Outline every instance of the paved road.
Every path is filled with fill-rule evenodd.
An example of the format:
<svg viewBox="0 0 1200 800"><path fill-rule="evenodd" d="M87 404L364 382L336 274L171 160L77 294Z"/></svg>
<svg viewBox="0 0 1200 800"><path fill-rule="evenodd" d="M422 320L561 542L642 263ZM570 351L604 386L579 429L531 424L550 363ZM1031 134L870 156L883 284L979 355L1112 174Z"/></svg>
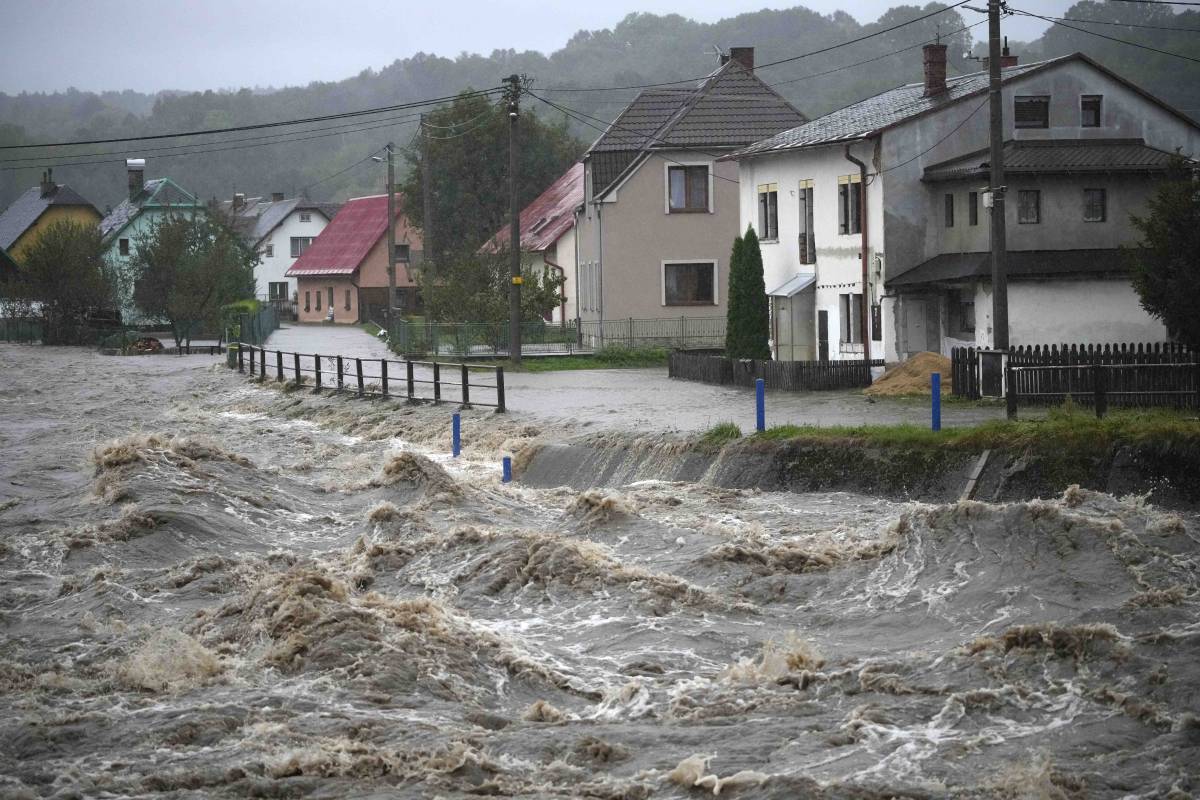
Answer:
<svg viewBox="0 0 1200 800"><path fill-rule="evenodd" d="M755 428L754 392L750 389L716 386L668 379L665 368L618 370L577 370L543 373L510 373L506 374L508 410L541 420L570 424L583 430L620 429L701 432L716 424L731 421L747 432ZM873 402L857 392L767 393L767 426L787 424L822 426L908 423L928 426L931 416L927 401L878 399ZM366 384L378 381L377 359L399 360L381 342L352 326L292 325L273 333L266 346L270 349L363 359ZM954 404L942 406L942 424L946 427L970 425L1004 417L1004 408ZM474 401L492 402L495 392L479 384L471 393ZM460 398L456 386L445 386L441 396L450 403ZM325 385L332 385L334 368L330 361L323 365ZM490 383L490 374L472 372L472 383ZM430 370L420 367L414 372L418 381L432 378ZM402 380L402 367L389 367L390 380ZM452 384L458 380L457 371L443 370L443 378ZM419 396L431 396L429 385L418 386ZM352 364L348 362L346 384L353 385ZM392 392L403 394L404 388L393 385Z"/></svg>

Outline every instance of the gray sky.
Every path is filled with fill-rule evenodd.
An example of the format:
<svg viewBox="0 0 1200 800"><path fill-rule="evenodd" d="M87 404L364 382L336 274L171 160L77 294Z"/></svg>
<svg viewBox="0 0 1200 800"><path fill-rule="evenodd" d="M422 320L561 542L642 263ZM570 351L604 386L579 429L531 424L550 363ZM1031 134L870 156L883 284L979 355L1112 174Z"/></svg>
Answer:
<svg viewBox="0 0 1200 800"><path fill-rule="evenodd" d="M610 28L629 12L677 13L706 22L764 8L788 8L799 3L774 0L609 0L589 3L552 0L267 0L0 0L0 92L31 91L129 89L152 91L303 85L314 80L338 80L422 51L450 57L465 51L487 54L498 48L550 52L563 46L576 30ZM871 21L901 0L810 0L801 4L825 14L849 6L859 22ZM1004 32L1021 41L1038 37L1045 26L1040 20L1006 19ZM1029 9L1060 16L1073 0L1026 0ZM963 12L970 22L980 18L971 12Z"/></svg>

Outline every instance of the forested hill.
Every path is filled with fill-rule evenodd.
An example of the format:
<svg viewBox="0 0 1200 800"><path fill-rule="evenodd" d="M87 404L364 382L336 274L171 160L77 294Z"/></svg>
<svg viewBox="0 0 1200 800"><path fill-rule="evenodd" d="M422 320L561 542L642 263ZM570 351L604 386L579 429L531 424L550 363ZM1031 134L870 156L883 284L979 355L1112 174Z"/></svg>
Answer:
<svg viewBox="0 0 1200 800"><path fill-rule="evenodd" d="M533 79L532 89L589 116L609 121L635 93L631 90L572 92L562 88L620 87L679 80L705 74L716 66L716 48L753 44L760 65L845 42L936 10L945 4L896 7L865 26L847 14L821 15L803 7L747 13L707 25L676 15L631 14L611 29L579 32L554 54L497 50L489 56L466 54L450 59L422 53L344 80L270 91L137 94L129 92L0 95L0 145L116 137L229 126L324 115L453 94L465 88L493 87L506 75L522 72ZM23 166L20 170L0 169L0 208L37 181L43 167L55 164L54 179L71 185L101 207L118 202L125 193L123 158L141 154L149 159L148 176L168 175L203 198L306 190L315 199L338 199L382 189L383 173L369 161L346 169L390 139L405 145L417 128L406 112L395 112L331 131L329 123L307 125L283 144L277 130L213 137L206 152L186 154L163 148L175 142L79 147L70 152L0 151L0 167ZM949 45L951 72L975 71L979 65L963 55L987 35L981 14L954 10L850 46L760 70L759 75L811 117L899 84L921 79L921 44L939 34ZM1054 25L1036 42L1011 44L1024 62L1081 50L1184 110L1200 109L1200 65ZM1176 14L1163 5L1085 2L1076 4L1064 17L1122 23L1118 25L1067 24L1200 58L1200 34L1185 29L1200 29L1200 9ZM572 120L571 129L584 143L596 138L596 129ZM561 114L531 99L526 102L547 119L561 119ZM344 173L315 184L342 169Z"/></svg>

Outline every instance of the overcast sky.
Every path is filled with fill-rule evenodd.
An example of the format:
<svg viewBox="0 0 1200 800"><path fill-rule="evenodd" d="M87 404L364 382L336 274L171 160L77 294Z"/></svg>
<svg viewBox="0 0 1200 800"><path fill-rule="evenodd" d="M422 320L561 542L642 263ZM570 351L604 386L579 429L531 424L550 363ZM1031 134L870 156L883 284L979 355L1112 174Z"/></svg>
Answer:
<svg viewBox="0 0 1200 800"><path fill-rule="evenodd" d="M677 13L707 22L766 7L787 8L799 3L767 0L610 0L566 3L559 0L276 0L0 0L0 92L29 91L131 89L142 91L303 85L314 80L338 80L422 51L450 57L465 51L486 54L499 47L548 52L561 48L577 30L610 28L629 12ZM850 5L859 22L872 21L899 0L811 0L802 4L826 14ZM1021 41L1038 37L1045 26L1040 20L1006 19L1004 32ZM1028 0L1043 13L1062 14L1072 0ZM963 12L970 22L980 18L971 12Z"/></svg>

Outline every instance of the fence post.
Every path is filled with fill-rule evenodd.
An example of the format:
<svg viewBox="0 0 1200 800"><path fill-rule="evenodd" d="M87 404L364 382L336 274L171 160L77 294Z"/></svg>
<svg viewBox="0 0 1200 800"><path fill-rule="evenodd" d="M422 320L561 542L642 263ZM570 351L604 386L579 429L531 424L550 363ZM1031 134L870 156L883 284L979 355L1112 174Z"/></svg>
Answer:
<svg viewBox="0 0 1200 800"><path fill-rule="evenodd" d="M261 383L265 381L266 368L266 350L262 348L259 348L259 364L258 381Z"/></svg>
<svg viewBox="0 0 1200 800"><path fill-rule="evenodd" d="M318 354L314 354L315 387L314 391L319 393L322 387L321 364L321 356Z"/></svg>
<svg viewBox="0 0 1200 800"><path fill-rule="evenodd" d="M456 412L452 417L452 455L456 458L460 456L461 448L461 421L460 414Z"/></svg>
<svg viewBox="0 0 1200 800"><path fill-rule="evenodd" d="M388 375L387 358L381 360L381 371L382 393L383 397L387 398L389 394L388 383Z"/></svg>
<svg viewBox="0 0 1200 800"><path fill-rule="evenodd" d="M440 364L435 360L433 363L434 398L435 404L440 403L441 397L440 370Z"/></svg>
<svg viewBox="0 0 1200 800"><path fill-rule="evenodd" d="M761 378L757 378L755 383L756 391L756 429L759 433L765 431L765 381Z"/></svg>
<svg viewBox="0 0 1200 800"><path fill-rule="evenodd" d="M462 402L461 404L463 408L470 408L469 373L467 364L463 363L461 366L461 398Z"/></svg>
<svg viewBox="0 0 1200 800"><path fill-rule="evenodd" d="M497 413L502 413L506 411L505 387L504 380L504 367L496 367ZM1198 380L1198 386L1197 391L1200 395L1200 380ZM1200 373L1197 378L1200 379Z"/></svg>
<svg viewBox="0 0 1200 800"><path fill-rule="evenodd" d="M512 479L512 464L510 456L504 456L502 462L502 483L510 483Z"/></svg>
<svg viewBox="0 0 1200 800"><path fill-rule="evenodd" d="M1107 380L1107 373L1103 365L1097 363L1093 365L1093 380L1095 412L1098 419L1103 418L1107 410L1108 403L1106 382Z"/></svg>
<svg viewBox="0 0 1200 800"><path fill-rule="evenodd" d="M238 365L238 370L241 374L245 372L245 364L243 352L243 348L241 343L239 340L238 347L237 357Z"/></svg>
<svg viewBox="0 0 1200 800"><path fill-rule="evenodd" d="M282 351L276 350L277 381L282 382L284 381L284 375Z"/></svg>
<svg viewBox="0 0 1200 800"><path fill-rule="evenodd" d="M941 404L940 400L941 388L941 375L937 372L933 372L930 377L931 379L931 429L936 432L941 430Z"/></svg>
<svg viewBox="0 0 1200 800"><path fill-rule="evenodd" d="M302 378L300 362L300 356L298 352L294 352L293 355L294 361L295 383L297 388L302 385Z"/></svg>
<svg viewBox="0 0 1200 800"><path fill-rule="evenodd" d="M1018 399L1015 383L1015 372L1010 362L1005 364L1005 382L1006 416L1008 420L1017 420L1017 403Z"/></svg>
<svg viewBox="0 0 1200 800"><path fill-rule="evenodd" d="M338 392L342 391L344 385L343 378L343 357L339 354L336 358L337 380L336 384Z"/></svg>
<svg viewBox="0 0 1200 800"><path fill-rule="evenodd" d="M411 402L415 400L415 390L414 369L414 365L412 361L406 361L406 367L407 399Z"/></svg>
<svg viewBox="0 0 1200 800"><path fill-rule="evenodd" d="M364 382L361 358L355 358L357 378L357 392L361 397L364 393Z"/></svg>

